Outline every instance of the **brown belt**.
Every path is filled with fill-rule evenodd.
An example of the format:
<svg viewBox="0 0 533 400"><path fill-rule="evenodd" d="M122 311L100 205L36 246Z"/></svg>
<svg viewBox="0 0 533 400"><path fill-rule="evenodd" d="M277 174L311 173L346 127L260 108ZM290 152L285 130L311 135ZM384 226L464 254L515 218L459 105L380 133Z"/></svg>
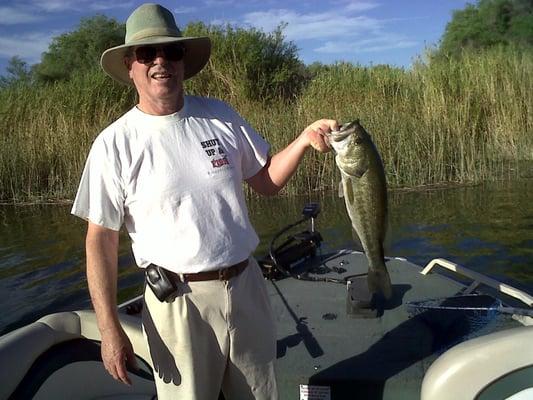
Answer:
<svg viewBox="0 0 533 400"><path fill-rule="evenodd" d="M169 271L169 277L174 280L180 282L192 282L199 281L220 280L225 281L229 280L234 277L239 275L248 265L248 259L245 260L234 265L216 270L203 272L193 273L179 274Z"/></svg>

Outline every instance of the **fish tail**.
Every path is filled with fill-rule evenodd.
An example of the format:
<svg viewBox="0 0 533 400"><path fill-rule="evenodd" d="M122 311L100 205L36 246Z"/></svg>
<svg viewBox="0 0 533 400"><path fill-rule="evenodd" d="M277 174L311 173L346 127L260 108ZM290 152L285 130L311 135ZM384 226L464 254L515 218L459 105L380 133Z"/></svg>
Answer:
<svg viewBox="0 0 533 400"><path fill-rule="evenodd" d="M369 269L367 278L369 290L373 293L378 293L382 295L388 301L392 296L392 286L390 277L386 267L384 259L376 263L372 263Z"/></svg>

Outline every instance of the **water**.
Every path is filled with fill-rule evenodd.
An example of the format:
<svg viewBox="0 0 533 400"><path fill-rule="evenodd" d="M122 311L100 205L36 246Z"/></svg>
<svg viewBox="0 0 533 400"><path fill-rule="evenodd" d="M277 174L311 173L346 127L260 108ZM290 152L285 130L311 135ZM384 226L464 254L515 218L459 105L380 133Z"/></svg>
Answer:
<svg viewBox="0 0 533 400"><path fill-rule="evenodd" d="M533 179L513 182L425 191L391 192L389 204L390 209L389 226L385 248L387 255L404 257L420 265L424 265L433 258L443 257L533 293ZM4 333L49 313L90 307L85 276L84 238L86 226L85 222L69 215L70 206L0 206L0 295L3 311L0 315L0 333ZM343 200L331 194L302 198L265 198L249 203L251 218L261 239L257 254L262 255L266 253L271 238L284 226L299 219L304 204L308 201L319 201L323 209L317 220L317 227L326 241L324 251L336 248L355 248ZM134 265L127 236L122 234L119 255L119 302L131 297L141 292L143 275Z"/></svg>

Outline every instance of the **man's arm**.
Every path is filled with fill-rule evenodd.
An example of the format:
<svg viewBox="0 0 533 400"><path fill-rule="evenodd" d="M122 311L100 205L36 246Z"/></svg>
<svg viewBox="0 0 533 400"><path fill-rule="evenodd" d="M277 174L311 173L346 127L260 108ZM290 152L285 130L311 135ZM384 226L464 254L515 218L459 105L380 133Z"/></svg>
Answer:
<svg viewBox="0 0 533 400"><path fill-rule="evenodd" d="M246 180L249 185L257 192L264 195L273 195L279 192L293 175L302 159L307 149L311 146L321 152L325 152L330 151L325 134L332 131L338 130L338 123L334 120L323 119L317 121L310 125L291 143L284 149L270 158L266 165L254 176Z"/></svg>
<svg viewBox="0 0 533 400"><path fill-rule="evenodd" d="M95 311L102 340L101 346L102 358L106 369L114 378L126 384L131 384L126 369L126 362L135 368L135 357L131 343L120 325L116 301L117 296L118 256L119 232L111 230L89 222L86 239L87 275L89 290Z"/></svg>

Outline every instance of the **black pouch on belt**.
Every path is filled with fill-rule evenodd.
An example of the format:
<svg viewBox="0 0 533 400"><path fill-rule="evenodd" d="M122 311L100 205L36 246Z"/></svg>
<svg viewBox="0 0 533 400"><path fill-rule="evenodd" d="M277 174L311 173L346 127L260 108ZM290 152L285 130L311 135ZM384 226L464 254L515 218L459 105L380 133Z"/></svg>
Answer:
<svg viewBox="0 0 533 400"><path fill-rule="evenodd" d="M158 265L150 264L145 271L146 280L151 289L160 302L171 301L177 290L175 282L171 279L169 277L166 270Z"/></svg>

